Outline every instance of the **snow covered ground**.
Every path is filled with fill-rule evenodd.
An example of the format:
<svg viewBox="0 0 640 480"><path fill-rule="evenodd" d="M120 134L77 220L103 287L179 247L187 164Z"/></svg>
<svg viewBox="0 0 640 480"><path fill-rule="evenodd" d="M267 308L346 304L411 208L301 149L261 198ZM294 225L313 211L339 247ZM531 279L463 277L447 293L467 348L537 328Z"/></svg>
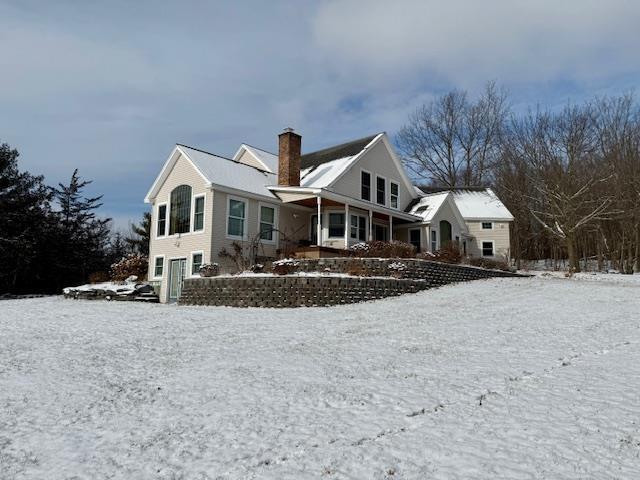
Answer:
<svg viewBox="0 0 640 480"><path fill-rule="evenodd" d="M640 479L640 284L613 279L602 281L540 277L529 279L497 279L461 284L380 301L331 308L274 310L189 307L44 298L0 302L0 479L212 479L216 478L441 479Z"/></svg>

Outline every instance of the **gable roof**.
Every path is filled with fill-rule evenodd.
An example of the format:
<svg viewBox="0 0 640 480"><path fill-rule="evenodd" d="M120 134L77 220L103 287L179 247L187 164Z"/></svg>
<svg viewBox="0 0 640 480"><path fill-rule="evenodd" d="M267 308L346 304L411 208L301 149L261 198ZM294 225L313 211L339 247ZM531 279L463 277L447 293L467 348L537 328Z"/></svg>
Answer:
<svg viewBox="0 0 640 480"><path fill-rule="evenodd" d="M458 209L453 197L452 192L448 191L428 194L422 196L412 203L407 209L409 213L422 217L424 223L431 223L437 214L447 202L450 206L456 220L463 231L467 231L465 220Z"/></svg>
<svg viewBox="0 0 640 480"><path fill-rule="evenodd" d="M257 162L263 166L266 171L273 173L277 173L278 169L278 156L272 153L245 143L243 143L234 156L232 160L237 160L241 157L243 152L248 152Z"/></svg>
<svg viewBox="0 0 640 480"><path fill-rule="evenodd" d="M276 182L276 175L237 161L220 156L198 149L177 143L145 198L145 202L149 203L155 197L181 155L188 160L209 186L220 186L247 192L274 199L275 195L266 187Z"/></svg>
<svg viewBox="0 0 640 480"><path fill-rule="evenodd" d="M301 158L301 170L305 170L318 167L320 165L339 159L347 157L353 157L359 153L381 133L377 133L369 136L320 150L302 155Z"/></svg>
<svg viewBox="0 0 640 480"><path fill-rule="evenodd" d="M513 221L514 217L491 188L483 187L438 188L424 187L419 188L425 192L441 192L445 191L451 193L458 209L465 220L482 220Z"/></svg>

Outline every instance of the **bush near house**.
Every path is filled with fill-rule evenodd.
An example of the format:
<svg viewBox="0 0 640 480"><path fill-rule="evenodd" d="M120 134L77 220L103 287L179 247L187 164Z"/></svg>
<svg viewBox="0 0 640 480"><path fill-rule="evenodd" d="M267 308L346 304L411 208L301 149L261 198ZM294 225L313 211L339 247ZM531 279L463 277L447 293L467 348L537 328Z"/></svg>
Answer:
<svg viewBox="0 0 640 480"><path fill-rule="evenodd" d="M349 247L350 255L355 257L372 258L416 258L416 248L412 245L406 242L398 241L394 240L389 242L379 241L375 241L364 243L359 243Z"/></svg>
<svg viewBox="0 0 640 480"><path fill-rule="evenodd" d="M141 254L129 254L121 259L121 260L111 265L111 277L113 281L123 281L132 276L136 276L138 280L142 280L146 279L148 267L148 257Z"/></svg>
<svg viewBox="0 0 640 480"><path fill-rule="evenodd" d="M480 267L488 269L493 269L505 271L511 271L511 270L507 262L503 260L499 260L482 257L471 257L466 261L470 265Z"/></svg>
<svg viewBox="0 0 640 480"><path fill-rule="evenodd" d="M461 263L462 257L460 250L457 244L453 242L449 242L438 250L432 254L433 255L429 259L441 262L448 263L457 264Z"/></svg>

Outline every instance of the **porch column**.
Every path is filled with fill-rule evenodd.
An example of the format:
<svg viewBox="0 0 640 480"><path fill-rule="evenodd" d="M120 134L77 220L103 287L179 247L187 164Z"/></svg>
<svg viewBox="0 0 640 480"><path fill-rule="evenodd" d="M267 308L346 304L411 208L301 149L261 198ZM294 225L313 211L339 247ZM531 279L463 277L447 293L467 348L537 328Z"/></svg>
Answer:
<svg viewBox="0 0 640 480"><path fill-rule="evenodd" d="M370 242L373 241L373 224L372 222L373 218L373 214L372 210L368 210L369 218L369 232L368 239Z"/></svg>
<svg viewBox="0 0 640 480"><path fill-rule="evenodd" d="M345 222L344 243L344 248L347 249L349 248L349 239L350 225L349 206L346 202L345 204Z"/></svg>
<svg viewBox="0 0 640 480"><path fill-rule="evenodd" d="M321 198L319 195L317 198L317 242L318 246L322 245L322 226L321 219Z"/></svg>
<svg viewBox="0 0 640 480"><path fill-rule="evenodd" d="M389 215L389 238L391 242L393 239L393 219L392 215Z"/></svg>

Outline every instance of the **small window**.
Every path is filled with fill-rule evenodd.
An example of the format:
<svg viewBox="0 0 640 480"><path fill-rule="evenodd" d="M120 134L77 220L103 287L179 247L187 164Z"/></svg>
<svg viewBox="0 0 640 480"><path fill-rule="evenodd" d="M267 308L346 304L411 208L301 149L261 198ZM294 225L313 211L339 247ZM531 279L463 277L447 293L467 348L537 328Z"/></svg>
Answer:
<svg viewBox="0 0 640 480"><path fill-rule="evenodd" d="M431 230L431 251L434 252L437 250L437 231L435 230Z"/></svg>
<svg viewBox="0 0 640 480"><path fill-rule="evenodd" d="M371 174L362 170L361 175L361 197L363 200L370 201L371 199Z"/></svg>
<svg viewBox="0 0 640 480"><path fill-rule="evenodd" d="M376 177L376 200L378 204L382 205L386 205L386 180L380 177Z"/></svg>
<svg viewBox="0 0 640 480"><path fill-rule="evenodd" d="M395 209L399 208L399 187L398 183L390 182L390 206Z"/></svg>
<svg viewBox="0 0 640 480"><path fill-rule="evenodd" d="M366 218L362 216L351 215L350 228L350 236L352 239L356 239L360 241L366 241Z"/></svg>
<svg viewBox="0 0 640 480"><path fill-rule="evenodd" d="M345 232L345 214L341 213L329 213L329 237L343 237Z"/></svg>
<svg viewBox="0 0 640 480"><path fill-rule="evenodd" d="M195 198L194 217L194 231L202 231L204 228L204 218L205 196L200 196Z"/></svg>
<svg viewBox="0 0 640 480"><path fill-rule="evenodd" d="M158 208L157 231L157 237L166 236L166 221L167 205L160 205Z"/></svg>
<svg viewBox="0 0 640 480"><path fill-rule="evenodd" d="M192 256L192 272L191 270L192 275L196 275L198 274L203 263L203 254L201 253L193 253Z"/></svg>
<svg viewBox="0 0 640 480"><path fill-rule="evenodd" d="M158 278L163 276L164 257L157 257L155 258L154 269L154 277Z"/></svg>
<svg viewBox="0 0 640 480"><path fill-rule="evenodd" d="M231 199L230 197L228 204L228 223L227 232L228 236L233 237L244 238L245 233L246 201Z"/></svg>
<svg viewBox="0 0 640 480"><path fill-rule="evenodd" d="M260 206L260 238L265 241L274 241L275 221L275 208L264 206Z"/></svg>
<svg viewBox="0 0 640 480"><path fill-rule="evenodd" d="M171 204L170 211L170 220L169 233L170 235L183 233L188 233L190 230L191 204L192 188L187 185L180 185L171 192L170 199Z"/></svg>
<svg viewBox="0 0 640 480"><path fill-rule="evenodd" d="M485 230L492 230L493 228L493 223L491 222L482 222L482 229Z"/></svg>
<svg viewBox="0 0 640 480"><path fill-rule="evenodd" d="M484 241L486 242L482 242L482 255L486 257L490 257L494 255L493 244L493 242L489 241Z"/></svg>

